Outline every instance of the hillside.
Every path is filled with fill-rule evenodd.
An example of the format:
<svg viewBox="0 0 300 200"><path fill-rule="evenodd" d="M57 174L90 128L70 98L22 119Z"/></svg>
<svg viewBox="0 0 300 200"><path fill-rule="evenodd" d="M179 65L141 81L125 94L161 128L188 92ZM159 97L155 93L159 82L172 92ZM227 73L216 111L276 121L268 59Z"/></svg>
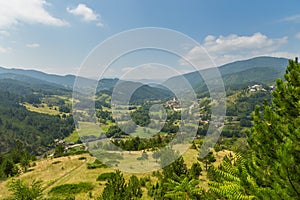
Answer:
<svg viewBox="0 0 300 200"><path fill-rule="evenodd" d="M89 194L83 192L74 194L78 200L92 199L96 197L100 196L105 186L105 181L98 181L96 180L99 175L116 171L113 169L104 167L92 169L87 168L88 164L94 162L96 158L92 157L88 154L83 154L66 157L63 157L51 159L42 159L35 162L35 165L30 168L29 172L20 175L19 178L29 183L35 180L41 180L44 190L43 194L47 197L51 197L51 189L55 187L67 184L77 184L81 182L90 183L94 186L90 193L92 194L92 198L88 198ZM193 149L189 149L183 156L186 164L190 168L197 159L197 151ZM140 179L147 178L147 184L157 182L158 178L150 171L150 172L134 174ZM8 197L10 193L7 188L6 185L8 181L0 182L0 191L1 189L0 199ZM214 162L214 166L218 166L225 155L229 155L231 151L221 151L219 152L214 152L217 160ZM204 170L200 178L202 179L201 186L207 189L208 185L207 173ZM142 187L143 193L143 199L148 200L153 199L147 195L148 187ZM124 176L127 182L132 174L128 173L124 173ZM57 195L63 199L68 196L65 194ZM204 168L204 164L202 163L202 167ZM142 151L137 153L142 154Z"/></svg>
<svg viewBox="0 0 300 200"><path fill-rule="evenodd" d="M36 155L40 155L44 153L50 149L54 147L54 139L63 138L67 136L74 131L74 125L72 117L67 117L64 119L62 119L58 116L52 116L47 114L43 114L27 110L24 106L20 105L21 102L25 101L34 103L38 103L39 98L33 100L34 96L20 96L4 91L0 91L0 134L1 138L0 145L0 152L8 152L15 148L16 141L18 141L30 152Z"/></svg>
<svg viewBox="0 0 300 200"><path fill-rule="evenodd" d="M257 57L248 60L238 61L221 66L218 67L218 68L223 79L225 88L237 89L241 89L246 87L255 83L266 84L272 83L278 78L282 78L285 72L285 69L288 63L288 60L284 58L266 57ZM197 92L201 93L208 90L207 89L203 79L200 75L202 73L209 73L209 68L199 72L194 72L182 75L191 85ZM164 82L164 85L169 85L175 87L178 83L182 77L173 77ZM214 78L212 74L212 79Z"/></svg>
<svg viewBox="0 0 300 200"><path fill-rule="evenodd" d="M247 131L253 125L251 114L257 104L262 105L265 100L271 102L273 87L268 87L279 77L283 76L286 59L266 57L260 57L244 61L240 61L225 65L220 67L227 92L227 114L221 136L218 142L208 153L204 158L199 157L200 146L205 142L208 126L211 120L210 111L211 105L215 103L205 96L198 99L200 111L199 125L193 124L191 118L199 118L197 109L190 108L188 111L192 116L183 123L180 117L186 110L180 108L180 102L172 98L173 93L160 85L147 85L138 82L113 79L103 79L98 82L97 93L95 99L97 121L78 121L78 129L74 132L74 124L72 115L71 96L72 91L63 85L19 74L6 73L0 74L0 135L2 139L0 143L0 176L4 181L0 182L1 198L7 197L9 193L6 185L10 180L10 176L18 175L18 178L30 183L33 179L42 180L43 192L44 197L52 197L60 199L64 199L70 195L65 189L82 187L74 196L78 199L92 199L98 196L107 188L109 183L115 184L112 176L102 181L96 180L99 175L107 176L108 172L115 172L110 166L118 167L132 171L139 172L136 183L142 190L143 199L163 198L166 194L164 182L169 184L177 181L195 181L192 188L202 188L201 196L209 189L208 182L212 176L211 168L219 166L225 155L227 159L234 159L235 152L245 153L249 150L245 137ZM164 153L157 151L173 140L181 125L188 127L179 136L195 130L191 147L177 160L169 165L163 165L164 159L169 159L173 160L177 152L170 149L171 153L165 158ZM113 90L115 100L122 102L124 95L133 88L137 89L131 97L130 115L125 115L125 107L119 106L120 110L112 115L111 102ZM196 72L184 75L196 90L199 96L206 92L206 86L202 79ZM161 114L158 110L150 114L151 105L161 101L166 111L166 123L159 121ZM129 187L132 174L124 172L124 185ZM25 153L25 150L35 155L45 155L44 159L36 160ZM144 172L145 169L152 169L156 166L165 168L156 173ZM179 77L174 77L166 81L166 84L173 84L180 81ZM78 110L82 120L89 110ZM176 148L181 145L181 140L177 138L172 146ZM95 96L85 96L84 100L91 102ZM162 128L157 133L155 128L162 124ZM117 152L116 146L120 147L123 151ZM129 116L134 122L128 122ZM76 131L80 132L80 140ZM104 135L109 138L104 140ZM88 149L91 154L86 154Z"/></svg>

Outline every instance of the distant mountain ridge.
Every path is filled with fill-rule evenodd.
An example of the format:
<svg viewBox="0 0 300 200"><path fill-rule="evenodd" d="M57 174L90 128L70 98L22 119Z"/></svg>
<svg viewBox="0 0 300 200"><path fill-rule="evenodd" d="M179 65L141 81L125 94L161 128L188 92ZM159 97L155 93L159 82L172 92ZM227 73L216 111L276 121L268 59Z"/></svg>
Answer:
<svg viewBox="0 0 300 200"><path fill-rule="evenodd" d="M278 78L283 78L285 71L286 67L288 64L288 59L282 58L269 57L263 56L265 57L257 57L246 60L238 61L223 65L218 68L223 80L225 88L240 89L250 84L257 83L268 84L275 81ZM197 92L202 92L208 89L207 88L203 78L200 73L207 74L212 69L207 69L197 72L193 72L185 74L181 76L176 76L171 78L164 82L164 85L176 86L182 78L185 78L190 84ZM213 73L211 79L213 79L215 75Z"/></svg>
<svg viewBox="0 0 300 200"><path fill-rule="evenodd" d="M36 81L40 79L41 83L48 84L54 84L63 86L70 89L73 88L74 82L77 76L73 75L69 75L61 76L62 75L49 74L39 71L35 70L15 69L16 68L9 69L1 67L0 68L0 76L4 77L4 73L5 74L9 75L11 77L5 77L6 78L10 78L18 80L22 79L21 77L16 75L26 76L32 78L34 78ZM90 79L82 77L78 77L88 82L93 81ZM13 77L12 76L13 74L17 76Z"/></svg>
<svg viewBox="0 0 300 200"><path fill-rule="evenodd" d="M256 83L260 83L267 84L273 82L278 78L282 78L285 72L285 69L288 63L288 59L284 58L266 57L257 57L246 60L238 61L223 65L218 68L223 79L225 87L228 88L238 89L244 87L249 84ZM30 85L34 84L39 85L49 86L57 88L62 88L72 90L76 78L83 85L95 85L95 80L82 77L77 77L74 75L68 75L62 76L53 74L49 74L35 70L11 69L0 67L0 79L13 79ZM162 86L173 86L170 88L176 88L182 79L184 77L198 93L207 90L204 80L198 72L192 72L179 76L171 77L161 85L157 84L144 84L139 82L127 81L127 83L141 84L142 89L140 89L138 96L150 97L153 98L153 95L162 92L164 97L168 96L172 93ZM98 82L97 91L108 90L112 91L112 90L116 83L121 80L115 78L104 78ZM200 72L208 72L212 69L206 69ZM148 94L141 94L145 92Z"/></svg>

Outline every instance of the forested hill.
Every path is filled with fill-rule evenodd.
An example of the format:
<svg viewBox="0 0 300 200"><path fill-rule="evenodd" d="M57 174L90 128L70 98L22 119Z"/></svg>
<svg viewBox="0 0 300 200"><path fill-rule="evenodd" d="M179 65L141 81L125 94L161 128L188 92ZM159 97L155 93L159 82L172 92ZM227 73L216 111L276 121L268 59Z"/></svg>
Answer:
<svg viewBox="0 0 300 200"><path fill-rule="evenodd" d="M54 85L71 89L73 88L74 80L75 82L76 76L74 75L66 75L64 76L52 74L48 74L40 71L34 70L12 69L11 69L0 67L0 78L8 78L28 83L32 83L47 85ZM89 83L93 82L93 80L87 78L79 77L77 78L79 78L84 82L88 84Z"/></svg>
<svg viewBox="0 0 300 200"><path fill-rule="evenodd" d="M218 68L223 79L226 90L228 88L236 90L241 89L253 84L267 84L272 82L274 83L277 78L283 78L284 72L285 74L285 69L288 63L288 59L283 58L267 57L257 57L251 59L233 62L219 67ZM186 80L188 80L191 85L196 91L201 92L207 90L205 83L203 79L200 74L207 74L211 69L206 69L199 72L193 72L183 75ZM164 84L167 85L176 85L181 77L176 77L169 78ZM213 76L210 78L214 78Z"/></svg>
<svg viewBox="0 0 300 200"><path fill-rule="evenodd" d="M61 118L58 114L57 116L38 113L29 111L25 107L21 105L21 102L29 102L36 103L41 100L38 95L33 94L30 87L20 87L10 87L9 90L4 87L5 85L9 86L10 81L6 82L1 79L0 96L0 135L1 139L0 144L0 152L7 152L15 148L16 141L20 141L25 148L30 152L39 155L54 147L54 139L59 138L63 138L69 135L74 129L74 125L72 116ZM13 89L14 93L9 91Z"/></svg>

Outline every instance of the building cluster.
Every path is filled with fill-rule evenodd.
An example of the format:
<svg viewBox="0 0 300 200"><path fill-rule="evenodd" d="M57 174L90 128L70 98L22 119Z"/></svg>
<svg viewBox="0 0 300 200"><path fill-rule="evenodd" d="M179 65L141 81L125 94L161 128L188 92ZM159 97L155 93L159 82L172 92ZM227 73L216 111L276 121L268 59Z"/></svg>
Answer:
<svg viewBox="0 0 300 200"><path fill-rule="evenodd" d="M248 91L251 92L264 91L268 91L262 86L264 85L258 84L254 84L256 85L248 86Z"/></svg>

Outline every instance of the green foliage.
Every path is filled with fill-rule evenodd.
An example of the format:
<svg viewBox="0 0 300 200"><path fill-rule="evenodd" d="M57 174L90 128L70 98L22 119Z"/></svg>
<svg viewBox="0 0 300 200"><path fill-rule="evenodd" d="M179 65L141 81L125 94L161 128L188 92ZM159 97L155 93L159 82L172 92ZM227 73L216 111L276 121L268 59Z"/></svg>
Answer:
<svg viewBox="0 0 300 200"><path fill-rule="evenodd" d="M65 151L65 146L62 144L58 144L55 148L54 157L60 157L64 155Z"/></svg>
<svg viewBox="0 0 300 200"><path fill-rule="evenodd" d="M131 176L130 180L129 181L127 185L123 176L123 175L120 171L116 171L116 173L113 173L106 184L102 194L100 198L98 199L105 200L109 200L113 199L118 200L126 200L137 199L141 197L142 195L141 187L138 178L135 176Z"/></svg>
<svg viewBox="0 0 300 200"><path fill-rule="evenodd" d="M300 131L300 66L297 61L290 60L285 75L285 82L280 79L277 80L277 85L276 89L273 93L273 97L272 105L264 104L262 113L257 106L253 116L254 122L254 126L248 133L248 140L250 151L249 156L239 157L235 160L225 159L219 169L213 169L212 177L214 181L211 184L210 191L213 195L213 200L217 195L217 198L239 199L298 199L300 195L300 148Z"/></svg>
<svg viewBox="0 0 300 200"><path fill-rule="evenodd" d="M257 107L253 116L255 125L248 134L248 140L250 148L254 150L253 151L251 156L250 169L251 174L260 185L268 188L268 192L264 195L274 199L293 199L300 196L300 148L299 150L300 142L300 71L300 66L296 58L296 61L289 60L289 65L286 70L285 78L285 82L280 79L277 80L277 87L273 94L274 95L272 106L266 104L265 103L262 114Z"/></svg>
<svg viewBox="0 0 300 200"><path fill-rule="evenodd" d="M97 178L97 181L106 181L114 177L115 175L115 173L113 172L106 172L108 173L104 173L100 174Z"/></svg>
<svg viewBox="0 0 300 200"><path fill-rule="evenodd" d="M181 155L180 157L170 164L164 167L163 169L163 173L164 179L174 179L174 177L179 177L183 175L187 175L187 169L186 164L185 164L183 159ZM163 153L161 158L162 158L164 154ZM171 155L170 157L172 157Z"/></svg>
<svg viewBox="0 0 300 200"><path fill-rule="evenodd" d="M125 180L123 176L120 171L117 171L108 181L106 184L101 196L100 199L105 200L115 199L118 200L124 199L126 188Z"/></svg>
<svg viewBox="0 0 300 200"><path fill-rule="evenodd" d="M12 193L11 197L8 199L15 200L34 200L41 199L43 190L41 185L41 181L37 181L35 180L29 185L25 183L25 182L18 179L19 180L16 180L12 179L9 183L8 188L9 186L9 189Z"/></svg>
<svg viewBox="0 0 300 200"><path fill-rule="evenodd" d="M76 194L81 193L86 193L90 191L94 188L93 184L88 182L81 182L77 184L66 184L57 186L52 188L49 193L51 194L58 195L63 195L63 196Z"/></svg>
<svg viewBox="0 0 300 200"><path fill-rule="evenodd" d="M91 169L102 168L106 168L107 166L102 163L102 162L97 159L92 163L87 163L87 169Z"/></svg>
<svg viewBox="0 0 300 200"><path fill-rule="evenodd" d="M174 199L178 200L180 199L184 199L188 200L188 199L192 200L196 200L201 199L201 196L204 190L198 186L199 182L199 180L191 179L189 177L185 177L183 178L177 178L177 180L175 180L171 179L170 181L166 183L167 187L167 191L168 190L164 196L165 198L170 199Z"/></svg>
<svg viewBox="0 0 300 200"><path fill-rule="evenodd" d="M145 126L149 124L150 122L150 118L148 114L149 113L149 109L148 109L144 107L141 107L139 108L135 111L130 113L132 119L137 125L141 126Z"/></svg>
<svg viewBox="0 0 300 200"><path fill-rule="evenodd" d="M259 188L254 179L250 175L246 166L247 165L244 158L240 156L234 156L230 155L229 157L225 156L221 165L217 168L210 168L209 173L210 180L213 180L209 184L210 188L209 192L210 193L206 194L208 199L217 199L221 198L230 199L257 199L258 194L262 193L261 188Z"/></svg>
<svg viewBox="0 0 300 200"><path fill-rule="evenodd" d="M16 141L15 145L16 147L9 153L2 155L0 153L0 178L4 179L8 177L12 177L18 174L21 169L25 173L30 165L30 161L36 160L35 159L35 157L27 152L25 148L23 146L19 141ZM19 165L21 167L18 167L18 163Z"/></svg>
<svg viewBox="0 0 300 200"><path fill-rule="evenodd" d="M190 170L188 171L191 178L198 179L201 174L202 170L201 166L199 162L195 162L197 163L193 163Z"/></svg>
<svg viewBox="0 0 300 200"><path fill-rule="evenodd" d="M54 146L54 139L67 137L71 133L72 133L75 127L73 117L69 116L64 119L61 119L60 116L53 116L29 111L24 107L20 105L24 97L17 95L4 91L0 91L0 135L1 139L0 144L0 152L6 152L10 151L15 148L15 141L20 141L26 148L30 152L36 155L41 155L50 148Z"/></svg>
<svg viewBox="0 0 300 200"><path fill-rule="evenodd" d="M145 138L135 137L118 140L113 141L113 145L114 144L124 150L129 151L135 151L149 149L160 148L165 146L173 137L172 135L167 135L163 137L158 135L157 137L151 138Z"/></svg>
<svg viewBox="0 0 300 200"><path fill-rule="evenodd" d="M203 158L198 157L198 160L204 162L205 164L205 168L206 172L208 170L208 166L212 163L216 161L216 158L214 156L212 151L211 151Z"/></svg>
<svg viewBox="0 0 300 200"><path fill-rule="evenodd" d="M129 180L126 188L126 195L125 199L137 199L142 197L142 193L141 186L139 179L134 175L132 175Z"/></svg>

